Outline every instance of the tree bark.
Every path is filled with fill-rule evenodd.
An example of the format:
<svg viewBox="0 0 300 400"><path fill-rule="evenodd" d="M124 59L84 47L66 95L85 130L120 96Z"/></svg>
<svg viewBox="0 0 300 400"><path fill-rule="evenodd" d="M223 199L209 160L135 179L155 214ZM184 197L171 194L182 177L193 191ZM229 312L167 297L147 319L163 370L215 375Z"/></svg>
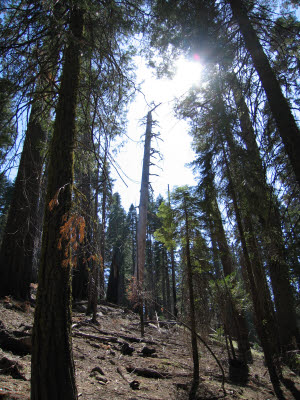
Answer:
<svg viewBox="0 0 300 400"><path fill-rule="evenodd" d="M65 52L61 83L55 121L54 130L50 151L49 173L43 235L41 262L39 273L39 282L33 332L33 338L31 392L31 400L73 400L77 399L77 393L72 349L71 326L71 270L72 264L71 257L70 240L61 238L61 229L64 223L63 218L70 219L72 210L73 165L74 161L75 133L75 118L80 70L80 50L83 31L83 11L75 7L70 10L70 22L68 40ZM61 240L61 250L59 244Z"/></svg>
<svg viewBox="0 0 300 400"><path fill-rule="evenodd" d="M46 138L46 134L41 122L41 115L42 110L35 104L33 104L27 129L22 153L15 184L0 252L0 296L12 295L14 297L23 300L30 300L30 285L31 281L35 239L38 233L36 227L36 218L38 210L40 187L43 165L43 159L42 150Z"/></svg>
<svg viewBox="0 0 300 400"><path fill-rule="evenodd" d="M246 47L252 58L254 66L259 76L270 106L273 117L275 121L284 146L299 185L300 183L300 159L299 155L300 143L300 132L287 100L283 95L280 85L265 53L260 43L256 33L249 19L245 5L242 0L228 0L232 10L233 15L237 22L245 42Z"/></svg>
<svg viewBox="0 0 300 400"><path fill-rule="evenodd" d="M84 196L81 202L81 207L83 211L86 225L86 232L85 237L80 246L77 258L77 263L76 268L73 268L72 283L72 292L73 300L80 300L87 299L88 295L88 282L89 276L88 267L89 261L87 261L92 252L92 247L91 243L93 235L92 233L93 227L92 220L91 177L91 168L89 162L87 162L86 170L79 172L79 185L81 191ZM91 137L88 123L86 123L83 135L83 143L85 149L91 149ZM87 161L83 158L83 162Z"/></svg>

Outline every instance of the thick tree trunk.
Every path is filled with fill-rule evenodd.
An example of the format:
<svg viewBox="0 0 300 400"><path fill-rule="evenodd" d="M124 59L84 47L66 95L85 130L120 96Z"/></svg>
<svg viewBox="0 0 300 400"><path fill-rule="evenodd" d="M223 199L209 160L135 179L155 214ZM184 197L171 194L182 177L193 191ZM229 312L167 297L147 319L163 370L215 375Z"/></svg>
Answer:
<svg viewBox="0 0 300 400"><path fill-rule="evenodd" d="M33 340L31 386L31 400L77 400L77 393L72 349L71 328L71 277L72 257L69 238L62 239L61 229L64 225L64 218L68 221L71 216L72 207L73 170L75 138L75 117L80 69L80 43L83 31L83 12L74 7L70 12L70 32L65 54L63 70L53 135L50 151L49 173L43 235L41 263L39 273L39 282L33 332Z"/></svg>
<svg viewBox="0 0 300 400"><path fill-rule="evenodd" d="M280 216L278 207L272 193L271 188L267 185L266 178L254 132L251 122L248 109L237 80L235 76L232 76L232 87L242 131L242 137L247 147L249 163L245 166L254 172L250 175L251 181L247 184L255 191L257 200L251 208L251 201L249 205L252 213L258 216L263 230L263 236L264 246L267 252L268 267L272 285L278 325L281 343L283 350L294 348L295 339L299 346L300 343L299 332L297 326L294 300L290 283L289 268L285 259L285 250L281 227Z"/></svg>
<svg viewBox="0 0 300 400"><path fill-rule="evenodd" d="M260 43L256 33L249 19L245 5L243 0L228 0L230 4L234 18L237 20L239 27L244 39L246 47L251 55L255 68L259 76L267 97L271 110L274 119L286 151L298 182L300 185L300 159L299 155L300 143L300 132L287 100L283 95L280 85L265 53Z"/></svg>
<svg viewBox="0 0 300 400"><path fill-rule="evenodd" d="M0 296L12 295L16 298L24 300L29 300L30 296L30 282L31 284L35 239L39 233L36 228L36 218L38 210L40 187L43 165L43 159L42 150L46 138L46 134L41 123L41 111L35 103L32 108L28 125L14 190L1 247L0 256Z"/></svg>

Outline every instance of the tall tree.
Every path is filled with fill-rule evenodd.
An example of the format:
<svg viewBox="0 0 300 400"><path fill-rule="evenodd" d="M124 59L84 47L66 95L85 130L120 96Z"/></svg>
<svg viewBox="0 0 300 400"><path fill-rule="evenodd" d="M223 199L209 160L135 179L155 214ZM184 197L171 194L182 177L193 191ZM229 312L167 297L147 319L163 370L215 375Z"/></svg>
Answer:
<svg viewBox="0 0 300 400"><path fill-rule="evenodd" d="M25 300L30 299L30 284L32 277L32 271L36 238L39 234L37 220L41 180L44 163L45 145L46 138L49 131L50 111L49 104L51 104L55 88L54 84L57 70L60 47L59 40L49 40L49 36L44 34L44 43L37 49L38 45L34 44L34 39L29 35L28 41L35 51L32 62L36 69L36 73L26 73L27 79L35 82L34 93L30 97L31 109L24 142L13 194L0 252L0 296L9 295ZM57 35L59 23L54 20L59 20L59 12L60 6L55 6L52 13L48 11L49 22L46 27L52 30L52 35ZM10 46L20 48L26 53L28 45L22 44L22 35L14 37L16 33L13 29L6 39L10 41ZM33 13L32 20L38 20L41 12L40 7L32 11L29 5L24 5L24 12ZM28 24L22 16L22 4L18 12L22 24ZM34 33L40 23L30 22L31 28ZM12 82L17 79L19 71L12 71ZM13 90L16 99L19 88ZM29 90L30 83L26 83L25 90ZM9 57L9 48L4 53Z"/></svg>
<svg viewBox="0 0 300 400"><path fill-rule="evenodd" d="M168 203L162 202L158 210L157 216L161 219L162 223L161 227L155 231L155 238L163 243L169 252L171 260L172 288L173 306L173 313L176 317L178 312L177 307L176 281L175 267L175 263L174 250L176 246L175 238L176 230L172 208L171 207L170 197L169 195Z"/></svg>
<svg viewBox="0 0 300 400"><path fill-rule="evenodd" d="M15 182L15 187L7 219L6 226L2 242L0 256L0 296L11 295L19 299L26 300L30 300L30 284L32 277L32 270L35 239L38 233L36 230L36 218L38 210L40 187L43 165L43 145L46 138L46 131L42 125L41 116L34 103L31 113L17 176Z"/></svg>
<svg viewBox="0 0 300 400"><path fill-rule="evenodd" d="M72 210L73 167L75 136L75 113L80 72L80 59L83 34L83 10L74 4L69 11L69 34L64 56L64 64L63 68L53 136L50 149L47 196L44 223L41 260L39 275L39 283L33 332L31 394L31 399L68 399L73 400L77 398L71 336L71 271L72 265L71 242L72 222L74 218Z"/></svg>
<svg viewBox="0 0 300 400"><path fill-rule="evenodd" d="M246 47L251 55L253 63L260 78L262 84L266 93L267 98L280 135L284 145L298 182L300 185L300 161L298 155L298 150L300 147L300 132L287 100L283 95L281 88L275 73L271 66L268 58L265 53L256 33L249 18L246 5L243 0L228 0L232 10L233 15L238 24L245 42Z"/></svg>
<svg viewBox="0 0 300 400"><path fill-rule="evenodd" d="M290 284L289 267L286 261L284 244L282 233L280 214L276 198L272 192L272 188L268 185L258 146L246 103L235 75L231 75L231 85L239 118L241 129L241 136L247 148L245 170L245 179L247 182L246 190L250 189L253 194L254 191L256 200L249 203L252 215L258 215L263 231L263 243L266 250L266 255L273 292L280 337L282 349L293 348L295 340L299 343L299 334L297 326L295 308L292 289Z"/></svg>
<svg viewBox="0 0 300 400"><path fill-rule="evenodd" d="M137 224L137 214L136 209L133 204L131 204L128 212L127 219L127 223L129 227L129 232L131 243L131 257L132 267L131 265L132 276L134 275L136 260L136 254Z"/></svg>
<svg viewBox="0 0 300 400"><path fill-rule="evenodd" d="M214 182L214 175L212 171L212 155L209 151L208 154L204 153L201 157L203 160L202 179L198 190L204 194L203 199L203 208L209 222L211 238L215 241L218 247L218 251L222 266L224 278L234 276L235 270L230 250L224 228L221 214L218 203ZM236 304L231 293L231 288L226 287L225 319L227 323L225 324L229 334L233 334L237 337L238 349L242 360L246 363L252 360L251 350L249 340L249 333L243 309ZM232 290L239 284L235 278L232 283Z"/></svg>
<svg viewBox="0 0 300 400"><path fill-rule="evenodd" d="M144 150L143 165L142 174L140 195L139 212L137 230L137 251L136 255L137 257L135 274L139 300L139 308L141 319L141 335L144 336L144 327L143 294L142 294L144 278L144 272L146 252L146 239L147 217L147 212L149 196L150 165L151 147L151 140L153 135L152 130L153 121L152 120L152 112L156 107L147 113L147 117Z"/></svg>
<svg viewBox="0 0 300 400"><path fill-rule="evenodd" d="M126 214L121 205L121 199L119 194L115 193L113 196L109 216L109 224L108 228L107 239L111 252L110 258L111 262L110 272L108 281L107 292L107 301L117 304L121 304L124 303L124 262L128 227L127 225Z"/></svg>
<svg viewBox="0 0 300 400"><path fill-rule="evenodd" d="M197 341L196 322L194 289L193 280L193 267L191 255L191 240L195 222L194 202L193 195L190 188L186 186L182 187L176 188L172 197L177 220L183 224L183 229L182 238L185 245L184 248L184 252L186 264L189 305L189 314L191 333L192 354L193 360L193 380L190 392L190 399L194 399L199 383L199 357Z"/></svg>
<svg viewBox="0 0 300 400"><path fill-rule="evenodd" d="M257 239L257 233L254 227L253 216L250 210L249 198L245 195L243 186L244 180L241 175L243 168L240 158L243 153L239 142L234 140L232 134L235 130L232 121L232 116L228 113L220 89L219 70L214 78L202 91L202 95L206 96L199 101L195 92L190 94L185 105L185 110L181 115L188 115L192 120L192 129L197 145L197 152L202 152L204 147L208 146L213 157L212 165L216 168L221 177L222 187L224 182L228 182L227 190L233 207L247 271L252 300L255 312L255 319L256 327L264 352L272 383L278 396L282 398L280 383L281 371L279 361L280 350L274 312L263 262L261 258L261 254ZM261 321L266 321L263 325Z"/></svg>

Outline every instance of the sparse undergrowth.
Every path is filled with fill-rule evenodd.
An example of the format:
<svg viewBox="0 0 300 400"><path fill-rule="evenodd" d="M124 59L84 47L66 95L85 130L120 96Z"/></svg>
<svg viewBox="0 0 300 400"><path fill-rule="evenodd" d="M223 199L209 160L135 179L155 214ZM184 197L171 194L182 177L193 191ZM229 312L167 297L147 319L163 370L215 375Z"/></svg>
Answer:
<svg viewBox="0 0 300 400"><path fill-rule="evenodd" d="M189 332L183 328L173 324L168 329L166 324L158 329L154 324L146 325L145 339L140 340L138 321L139 316L129 311L104 304L98 306L98 317L99 325L91 325L85 313L85 304L79 304L73 311L73 346L76 369L76 378L80 400L105 399L135 400L142 399L160 400L165 399L186 400L192 376L192 365ZM275 399L267 372L260 353L254 351L254 363L250 365L248 382L244 384L230 382L226 352L223 346L211 344L226 373L225 398L221 384L222 377L219 368L206 350L200 345L200 384L196 399L235 399L260 400ZM0 363L0 399L10 400L19 399L30 399L30 355L18 355L2 350L0 341L0 360L12 361L11 368L19 371L22 375L18 376L10 371L8 367ZM0 302L0 319L8 332L29 332L33 322L33 307L25 307L20 303L8 299ZM287 400L296 398L295 389L300 389L300 379L289 368L284 368L284 375L286 386L282 386Z"/></svg>

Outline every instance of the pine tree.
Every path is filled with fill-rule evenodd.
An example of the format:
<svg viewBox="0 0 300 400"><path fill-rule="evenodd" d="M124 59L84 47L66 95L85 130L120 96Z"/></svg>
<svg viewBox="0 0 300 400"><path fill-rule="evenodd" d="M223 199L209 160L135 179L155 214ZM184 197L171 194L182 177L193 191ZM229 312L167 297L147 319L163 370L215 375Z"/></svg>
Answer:
<svg viewBox="0 0 300 400"><path fill-rule="evenodd" d="M266 93L267 98L280 135L294 172L299 184L300 184L300 163L297 151L300 147L300 132L287 100L283 95L279 82L260 43L257 35L252 25L247 12L247 8L243 0L229 0L233 15L238 24L244 40L247 49L251 55L253 63Z"/></svg>
<svg viewBox="0 0 300 400"><path fill-rule="evenodd" d="M257 215L261 224L263 239L273 291L281 343L283 350L293 345L294 340L299 341L299 333L297 328L294 302L292 290L289 277L289 268L285 258L285 252L284 243L282 235L281 222L277 201L272 193L272 189L268 186L253 127L250 118L248 109L239 87L239 84L235 77L231 75L231 79L234 97L241 127L241 136L246 145L247 151L246 165L244 177L247 182L246 190L251 187L248 197L252 196L252 200L249 204L252 215ZM256 198L254 202L253 191Z"/></svg>
<svg viewBox="0 0 300 400"><path fill-rule="evenodd" d="M173 213L169 199L168 204L162 202L158 210L157 216L161 219L162 223L161 227L155 231L155 238L164 244L166 248L169 252L171 260L172 284L173 311L172 311L174 316L176 317L178 312L177 307L176 281L175 274L175 262L174 253L176 245L175 239L176 227L174 221Z"/></svg>
<svg viewBox="0 0 300 400"><path fill-rule="evenodd" d="M192 234L195 224L195 215L193 194L190 187L184 186L185 187L180 187L175 190L172 196L176 218L177 223L181 222L183 226L181 235L184 245L184 252L186 264L189 305L189 314L191 333L192 352L193 360L193 380L189 398L194 399L199 383L199 357L197 341L196 323L195 304L195 300L193 278L193 267L191 255L191 246Z"/></svg>

